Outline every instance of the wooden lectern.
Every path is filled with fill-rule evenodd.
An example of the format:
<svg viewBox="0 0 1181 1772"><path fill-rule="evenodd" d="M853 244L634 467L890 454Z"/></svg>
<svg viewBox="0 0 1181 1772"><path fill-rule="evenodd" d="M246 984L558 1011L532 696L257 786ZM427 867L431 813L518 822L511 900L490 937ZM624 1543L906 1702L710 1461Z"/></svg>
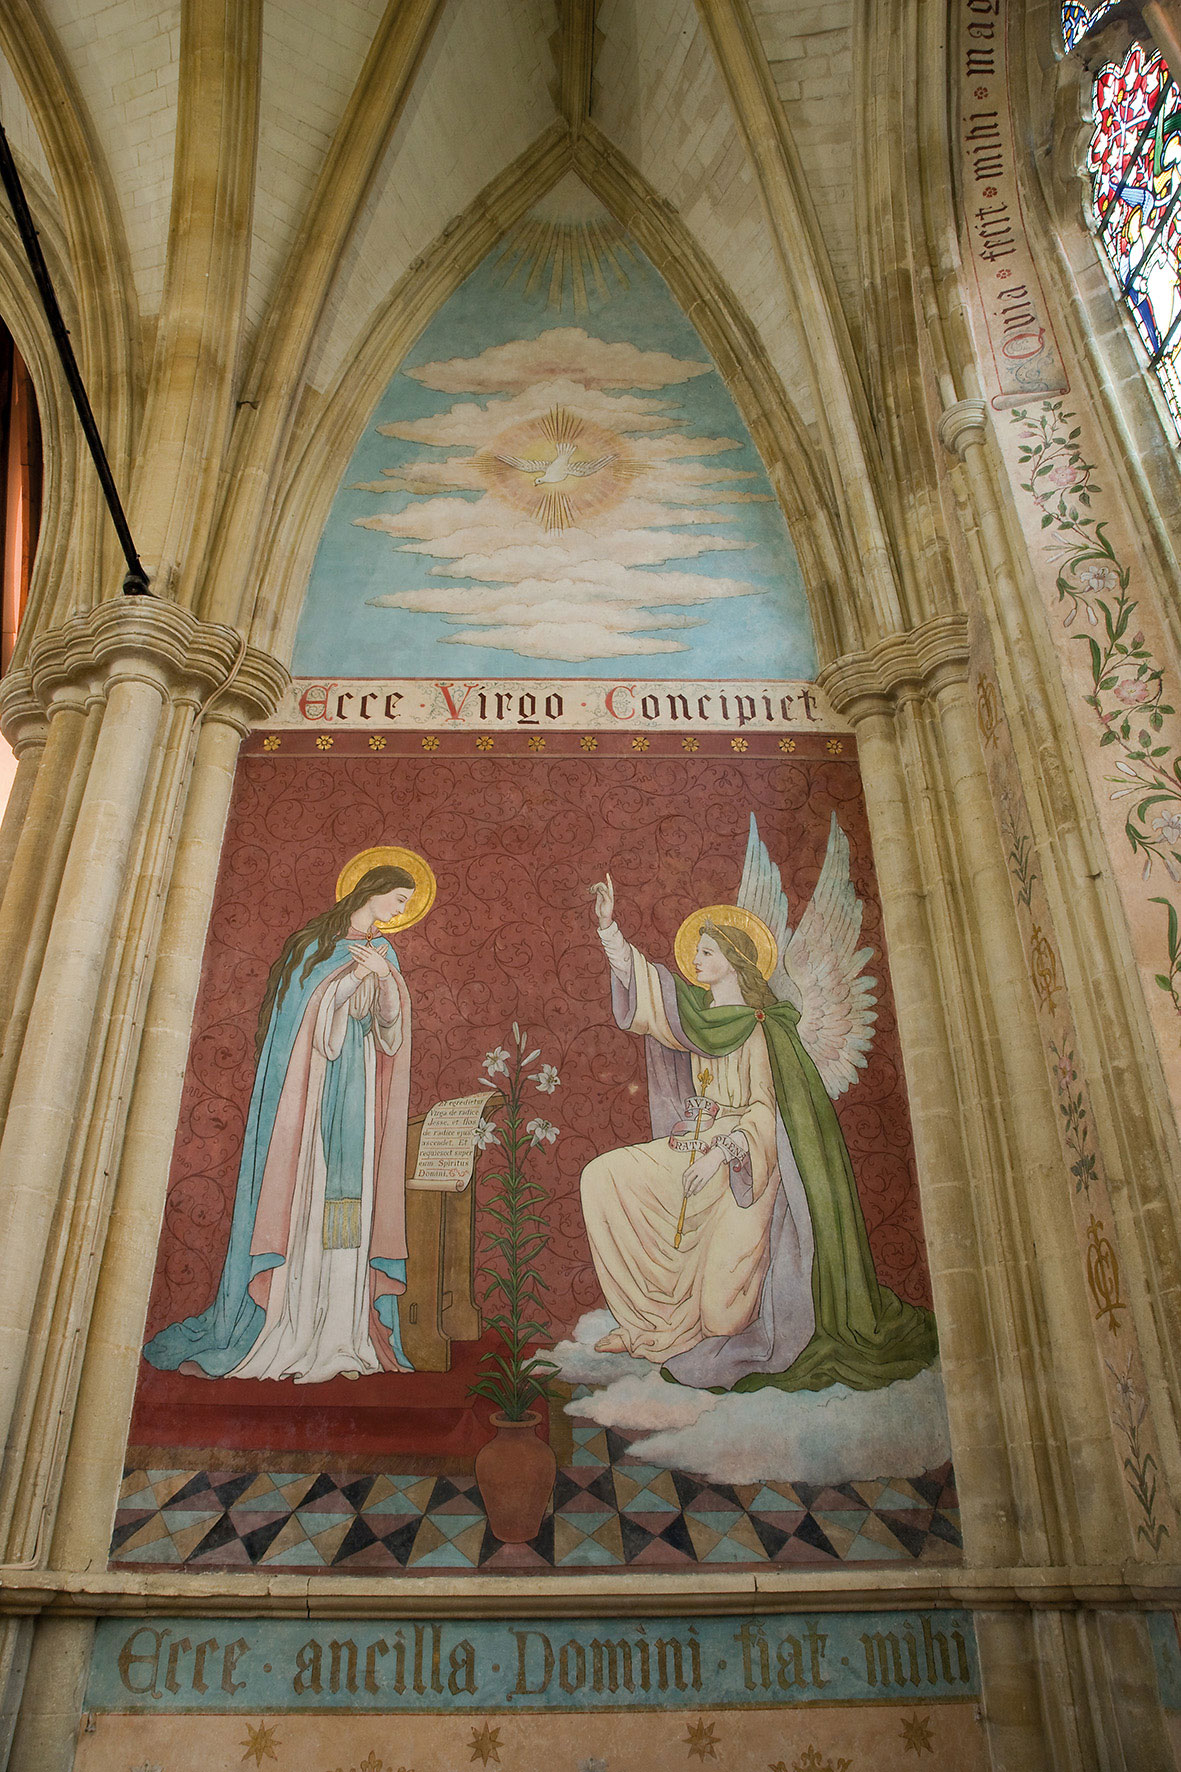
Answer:
<svg viewBox="0 0 1181 1772"><path fill-rule="evenodd" d="M477 1152L472 1153L472 1174L462 1192L418 1188L413 1183L425 1113L410 1117L407 1132L406 1172L407 1286L399 1306L402 1340L407 1355L417 1371L448 1371L451 1366L451 1342L475 1342L482 1334L482 1322L473 1291L476 1246L474 1170ZM495 1096L486 1104L489 1113L502 1104L503 1097Z"/></svg>

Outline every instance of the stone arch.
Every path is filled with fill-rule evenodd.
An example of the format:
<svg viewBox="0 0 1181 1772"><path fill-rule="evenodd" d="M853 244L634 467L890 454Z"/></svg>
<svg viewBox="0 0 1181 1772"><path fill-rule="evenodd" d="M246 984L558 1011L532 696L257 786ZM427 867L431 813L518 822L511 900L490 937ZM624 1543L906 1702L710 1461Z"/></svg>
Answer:
<svg viewBox="0 0 1181 1772"><path fill-rule="evenodd" d="M43 497L41 525L30 589L26 622L17 641L13 663L20 664L30 635L48 620L68 577L68 563L77 511L77 485L85 466L80 460L81 440L77 422L41 304L11 218L6 211L0 222L0 310L31 375L36 392L43 439ZM70 301L62 280L62 242L41 220L41 236L59 291Z"/></svg>
<svg viewBox="0 0 1181 1772"><path fill-rule="evenodd" d="M249 626L252 643L288 657L317 545L355 442L397 364L437 310L530 206L573 169L619 221L632 231L709 350L765 465L798 553L821 657L830 658L847 645L848 620L837 600L857 584L852 549L841 535L805 426L734 297L684 225L605 138L584 129L575 150L565 129L552 130L494 181L395 286L360 350L347 365L316 417L289 454L286 485L267 542L256 605Z"/></svg>
<svg viewBox="0 0 1181 1772"><path fill-rule="evenodd" d="M75 346L110 460L118 479L126 481L142 389L142 358L139 346L138 315L125 233L102 148L97 140L78 83L54 31L32 0L17 0L0 19L0 48L11 65L47 157L61 213L50 225L59 240L57 260L50 265L64 306L71 290L76 304ZM78 484L74 521L78 527L78 560L86 562L80 583L67 587L65 573L55 579L66 600L47 593L29 627L46 627L80 604L98 600L112 582L119 551L109 524L99 486L82 479ZM38 225L46 227L44 212L38 212Z"/></svg>

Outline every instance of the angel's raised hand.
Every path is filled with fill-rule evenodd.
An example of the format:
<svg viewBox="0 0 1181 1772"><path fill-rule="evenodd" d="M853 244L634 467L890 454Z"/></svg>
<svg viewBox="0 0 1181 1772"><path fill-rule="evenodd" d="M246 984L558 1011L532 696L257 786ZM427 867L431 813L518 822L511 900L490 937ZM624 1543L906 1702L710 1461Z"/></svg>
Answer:
<svg viewBox="0 0 1181 1772"><path fill-rule="evenodd" d="M604 881L594 883L591 888L594 899L594 910L599 929L607 929L614 920L614 886L609 872Z"/></svg>

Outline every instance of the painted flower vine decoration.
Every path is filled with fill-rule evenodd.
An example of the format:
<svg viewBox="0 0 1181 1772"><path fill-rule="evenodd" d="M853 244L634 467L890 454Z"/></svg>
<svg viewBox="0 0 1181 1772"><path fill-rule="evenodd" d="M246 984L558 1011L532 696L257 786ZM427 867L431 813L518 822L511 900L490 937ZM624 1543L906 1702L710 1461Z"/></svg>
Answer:
<svg viewBox="0 0 1181 1772"><path fill-rule="evenodd" d="M1108 777L1112 801L1124 801L1124 833L1133 854L1141 858L1141 877L1146 882L1159 861L1172 882L1181 884L1181 758L1164 727L1176 710L1167 696L1163 671L1135 620L1138 603L1131 590L1131 567L1117 556L1106 525L1092 510L1092 499L1099 493L1094 464L1084 459L1080 442L1081 428L1058 400L1044 402L1040 409L1015 409L1010 417L1019 427L1019 462L1029 477L1021 483L1039 510L1047 548L1056 566L1056 588L1064 629L1080 623L1075 638L1086 646L1092 687L1084 699L1099 726L1099 746L1111 749L1115 773ZM1155 977L1181 1014L1181 935L1176 907L1166 898L1153 898L1168 910L1169 969Z"/></svg>

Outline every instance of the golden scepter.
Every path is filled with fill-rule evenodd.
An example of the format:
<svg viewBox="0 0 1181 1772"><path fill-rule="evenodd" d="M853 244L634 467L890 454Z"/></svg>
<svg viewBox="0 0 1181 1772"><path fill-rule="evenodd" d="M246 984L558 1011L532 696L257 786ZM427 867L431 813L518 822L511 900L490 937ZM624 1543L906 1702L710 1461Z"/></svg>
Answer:
<svg viewBox="0 0 1181 1772"><path fill-rule="evenodd" d="M697 1160L701 1126L705 1105L704 1092L712 1080L712 1074L708 1068L703 1068L697 1075L698 1091L698 1109L694 1134L690 1167ZM674 1239L674 1248L680 1249L683 1237L688 1197L688 1193L684 1193Z"/></svg>

